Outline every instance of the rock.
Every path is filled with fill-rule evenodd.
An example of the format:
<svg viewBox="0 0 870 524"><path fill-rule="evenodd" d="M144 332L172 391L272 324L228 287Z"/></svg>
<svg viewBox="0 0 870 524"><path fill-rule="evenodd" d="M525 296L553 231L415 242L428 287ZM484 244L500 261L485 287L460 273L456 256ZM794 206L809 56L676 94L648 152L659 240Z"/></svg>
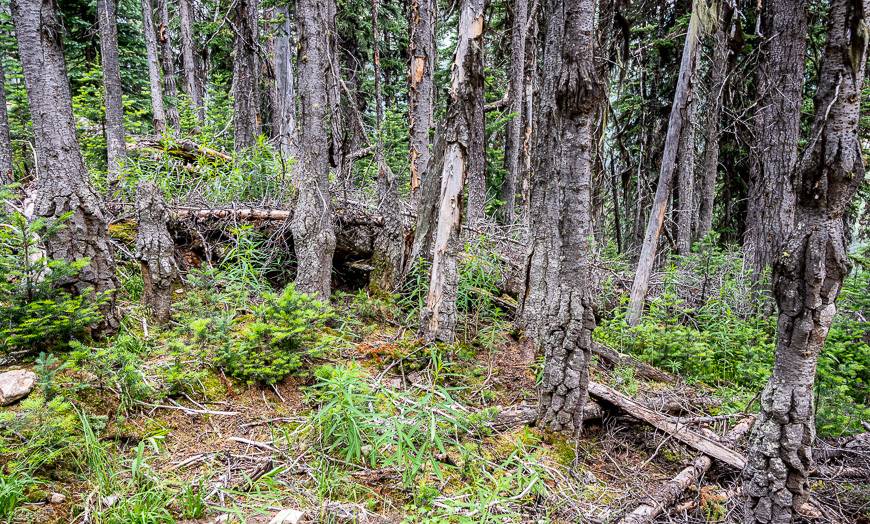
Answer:
<svg viewBox="0 0 870 524"><path fill-rule="evenodd" d="M61 504L65 502L66 500L66 496L62 494L58 493L51 493L49 497L48 502L51 504Z"/></svg>
<svg viewBox="0 0 870 524"><path fill-rule="evenodd" d="M13 403L27 396L31 392L35 385L37 378L36 374L27 370L12 370L0 374L0 406L5 406Z"/></svg>
<svg viewBox="0 0 870 524"><path fill-rule="evenodd" d="M298 524L304 514L303 512L295 509L283 509L272 518L269 522L269 524Z"/></svg>

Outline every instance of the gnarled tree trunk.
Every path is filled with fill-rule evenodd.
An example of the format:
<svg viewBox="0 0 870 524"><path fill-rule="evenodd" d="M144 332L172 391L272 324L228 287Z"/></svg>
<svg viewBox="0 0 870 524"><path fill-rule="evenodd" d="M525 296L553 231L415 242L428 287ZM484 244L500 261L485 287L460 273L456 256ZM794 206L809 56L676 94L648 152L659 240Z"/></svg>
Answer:
<svg viewBox="0 0 870 524"><path fill-rule="evenodd" d="M150 92L152 107L152 121L156 133L161 134L166 131L166 116L161 83L159 57L157 47L157 39L153 19L153 6L151 0L141 0L143 19L143 28L148 67Z"/></svg>
<svg viewBox="0 0 870 524"><path fill-rule="evenodd" d="M140 263L144 283L143 302L151 311L155 319L162 323L169 320L171 312L171 304L172 288L177 279L178 271L174 255L175 247L167 226L169 219L168 210L158 187L151 183L144 183L137 188L136 199L136 212L138 227L136 242L136 256Z"/></svg>
<svg viewBox="0 0 870 524"><path fill-rule="evenodd" d="M98 329L111 332L118 326L113 293L117 287L114 262L102 200L92 187L77 141L69 86L63 53L62 28L54 0L13 0L11 4L22 67L29 99L39 171L36 183L35 216L55 220L67 213L71 214L60 231L45 239L47 254L52 258L73 261L87 257L89 264L67 284L78 293L107 292L109 299L103 309L105 321Z"/></svg>
<svg viewBox="0 0 870 524"><path fill-rule="evenodd" d="M168 124L177 132L180 130L180 119L177 105L178 101L177 96L176 74L174 62L174 52L172 45L168 4L169 0L157 0L160 24L157 33L161 56L161 62L163 73L163 80L164 94L169 98L169 103L166 107L166 112Z"/></svg>
<svg viewBox="0 0 870 524"><path fill-rule="evenodd" d="M870 19L870 0L832 0L828 14L829 28L815 99L815 115L807 147L793 177L797 205L789 236L777 249L779 255L774 267L774 292L779 311L777 346L773 372L760 398L761 412L753 431L748 459L744 472L744 492L748 496L746 518L747 523L790 523L809 496L808 477L813 468L812 448L815 435L813 400L816 365L836 311L835 301L849 269L844 230L844 213L865 175L858 126L868 42L867 24ZM792 178L787 171L778 175L786 181ZM796 135L789 148L797 151ZM791 157L783 148L783 157Z"/></svg>
<svg viewBox="0 0 870 524"><path fill-rule="evenodd" d="M757 88L756 112L753 120L755 147L751 150L750 187L744 245L747 259L757 275L772 264L777 257L776 251L785 239L793 222L795 195L788 178L782 174L794 172L798 152L794 145L798 141L806 56L807 18L805 0L768 0L762 4L760 51L756 82Z"/></svg>
<svg viewBox="0 0 870 524"><path fill-rule="evenodd" d="M5 184L9 184L14 181L12 160L13 161L11 144L10 131L6 104L5 81L5 76L2 64L0 60L0 185Z"/></svg>
<svg viewBox="0 0 870 524"><path fill-rule="evenodd" d="M542 316L546 319L539 330L538 342L543 348L545 359L540 395L539 425L555 431L580 432L588 393L588 362L592 348L591 334L595 326L591 295L591 189L596 144L593 139L597 122L596 116L605 93L596 63L595 0L549 0L547 13L548 27L544 59L544 74L535 178L551 181L545 190L554 193L546 199L554 205L560 217L554 224L544 220L533 222L532 228L543 227L537 235L555 235L550 243L558 252L550 254L561 259L555 272L553 292Z"/></svg>
<svg viewBox="0 0 870 524"><path fill-rule="evenodd" d="M332 261L336 242L329 191L327 155L328 145L326 112L328 105L327 82L327 27L326 16L335 10L327 6L334 0L301 0L297 3L298 49L300 108L300 165L297 171L298 196L291 226L297 260L296 285L299 291L313 294L322 299L328 299L330 294Z"/></svg>
<svg viewBox="0 0 870 524"><path fill-rule="evenodd" d="M441 179L441 187L434 243L434 254L426 306L421 319L421 332L426 339L448 342L454 341L457 316L458 255L463 212L462 193L469 166L470 135L474 121L475 102L478 91L474 85L477 65L483 50L483 0L462 0L457 45L454 57L449 93L450 97L445 132L445 151Z"/></svg>
<svg viewBox="0 0 870 524"><path fill-rule="evenodd" d="M435 35L435 0L411 0L409 25L411 30L409 46L410 63L409 82L409 107L410 127L409 131L410 181L411 202L412 208L416 209L420 196L421 181L431 169L431 155L429 147L430 135L433 126L434 90L434 63L436 58Z"/></svg>
<svg viewBox="0 0 870 524"><path fill-rule="evenodd" d="M97 6L100 34L101 61L103 70L105 103L105 132L107 147L109 187L112 191L117 185L119 176L120 166L126 156L122 92L118 51L118 42L116 20L116 0L98 0Z"/></svg>
<svg viewBox="0 0 870 524"><path fill-rule="evenodd" d="M258 0L237 0L232 19L234 31L233 87L233 103L234 149L238 151L253 146L260 131L258 75L259 63L257 55L258 43Z"/></svg>

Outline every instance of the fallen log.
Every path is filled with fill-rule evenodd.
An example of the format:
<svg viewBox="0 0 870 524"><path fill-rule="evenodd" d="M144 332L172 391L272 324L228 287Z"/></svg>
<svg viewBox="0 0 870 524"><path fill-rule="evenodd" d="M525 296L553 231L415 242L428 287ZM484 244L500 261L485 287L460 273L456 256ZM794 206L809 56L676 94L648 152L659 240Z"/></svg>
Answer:
<svg viewBox="0 0 870 524"><path fill-rule="evenodd" d="M663 484L649 499L643 502L621 520L620 524L645 524L650 523L659 515L676 502L689 487L696 484L712 465L712 458L707 455L701 455L672 479ZM755 418L751 416L743 419L727 433L724 440L729 444L733 444L749 431Z"/></svg>
<svg viewBox="0 0 870 524"><path fill-rule="evenodd" d="M655 367L618 352L599 343L593 342L592 349L592 353L605 361L613 367L621 366L626 367L633 367L636 371L638 377L654 381L668 383L676 383L677 379L672 375Z"/></svg>
<svg viewBox="0 0 870 524"><path fill-rule="evenodd" d="M711 438L693 430L687 425L669 416L654 411L611 388L602 384L589 381L589 395L614 406L635 418L642 420L657 428L671 435L676 439L697 450L737 469L742 470L745 464L745 459L742 455Z"/></svg>
<svg viewBox="0 0 870 524"><path fill-rule="evenodd" d="M490 423L490 427L498 431L504 431L519 427L533 424L537 420L538 414L538 406L529 404L522 404L524 405L514 406L500 410ZM597 420L603 417L604 411L598 403L591 399L587 403L584 409L584 421Z"/></svg>
<svg viewBox="0 0 870 524"><path fill-rule="evenodd" d="M226 162L232 161L231 155L215 149L199 145L192 141L183 139L170 141L166 140L161 137L140 137L134 141L131 147L134 150L140 150L145 149L164 153L191 162L195 161L202 157L218 160Z"/></svg>

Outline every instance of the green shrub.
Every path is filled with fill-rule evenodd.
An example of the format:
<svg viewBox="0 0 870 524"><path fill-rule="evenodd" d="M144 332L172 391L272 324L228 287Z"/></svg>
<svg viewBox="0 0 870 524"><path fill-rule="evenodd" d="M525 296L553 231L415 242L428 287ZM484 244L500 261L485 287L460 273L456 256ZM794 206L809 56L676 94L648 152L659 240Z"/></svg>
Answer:
<svg viewBox="0 0 870 524"><path fill-rule="evenodd" d="M230 375L251 384L258 383L275 384L299 368L303 357L317 354L329 340L320 333L332 315L330 308L309 295L297 291L291 283L280 295L266 294L263 304L254 307L254 322L240 324L233 332L230 340L219 347L216 362Z"/></svg>
<svg viewBox="0 0 870 524"><path fill-rule="evenodd" d="M152 399L157 392L146 380L142 364L144 359L153 349L148 342L130 333L120 333L109 345L102 347L93 347L78 343L73 343L73 350L70 356L70 363L94 375L96 383L91 385L100 390L111 390L117 394L119 402L119 410L126 413L132 411L138 403Z"/></svg>

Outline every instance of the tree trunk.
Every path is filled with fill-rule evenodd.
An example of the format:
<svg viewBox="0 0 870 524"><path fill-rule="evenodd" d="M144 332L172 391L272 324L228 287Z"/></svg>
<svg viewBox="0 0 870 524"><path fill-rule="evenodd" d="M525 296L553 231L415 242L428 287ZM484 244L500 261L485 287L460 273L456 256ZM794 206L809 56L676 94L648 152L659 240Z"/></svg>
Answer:
<svg viewBox="0 0 870 524"><path fill-rule="evenodd" d="M163 72L163 80L164 94L169 98L169 103L166 109L166 114L168 123L176 132L180 131L180 122L178 109L177 105L178 101L177 95L176 76L170 28L170 20L168 8L169 0L157 0L160 23L157 34L160 46L161 60L161 64Z"/></svg>
<svg viewBox="0 0 870 524"><path fill-rule="evenodd" d="M597 122L596 116L604 93L595 54L595 0L549 0L547 13L548 27L543 66L544 84L541 97L539 138L536 147L538 155L535 178L551 181L548 190L555 193L550 199L559 214L559 220L552 225L544 221L534 221L532 227L543 226L542 234L553 234L552 246L558 246L558 253L551 254L562 259L556 270L555 290L544 314L547 318L540 340L545 356L543 379L540 391L539 424L553 431L566 431L576 435L581 429L588 392L588 363L592 348L591 334L595 326L591 294L591 187L596 146L593 139Z"/></svg>
<svg viewBox="0 0 870 524"><path fill-rule="evenodd" d="M152 105L152 120L156 134L163 134L166 129L166 117L160 75L160 68L157 47L157 39L153 21L153 6L151 0L141 0L143 16L143 27L147 58L151 101Z"/></svg>
<svg viewBox="0 0 870 524"><path fill-rule="evenodd" d="M683 134L684 122L691 94L699 48L699 16L695 6L692 11L682 56L679 74L670 115L657 187L647 226L634 280L631 291L627 320L630 325L636 325L641 317L661 231L673 182L678 145Z"/></svg>
<svg viewBox="0 0 870 524"><path fill-rule="evenodd" d="M676 250L678 254L684 256L690 254L693 229L697 212L695 205L695 180L694 121L696 117L696 104L691 95L686 110L686 118L680 139L678 159L677 200L677 235Z"/></svg>
<svg viewBox="0 0 870 524"><path fill-rule="evenodd" d="M815 437L813 396L817 360L836 312L835 302L848 271L847 247L844 232L844 213L865 177L858 125L868 43L868 32L854 29L870 20L870 0L832 0L828 14L829 26L814 102L815 115L807 147L792 178L787 170L778 175L785 180L793 179L796 202L794 221L788 229L789 237L775 251L780 254L774 266L774 293L779 311L777 346L773 372L760 398L761 411L753 431L747 465L744 471L744 491L747 496L746 522L791 523L809 495L808 475L813 469L812 447ZM798 150L797 136L790 149ZM784 158L792 156L783 148Z"/></svg>
<svg viewBox="0 0 870 524"><path fill-rule="evenodd" d="M421 180L431 171L430 135L433 125L434 97L434 63L436 58L435 35L435 0L411 0L409 25L411 32L409 46L410 63L409 82L409 108L410 126L409 135L411 209L417 209L420 195Z"/></svg>
<svg viewBox="0 0 870 524"><path fill-rule="evenodd" d="M258 32L258 0L239 0L235 5L232 20L234 31L233 87L232 85L233 99L234 150L239 151L253 146L260 132L259 99L258 79L259 63L257 52L259 39Z"/></svg>
<svg viewBox="0 0 870 524"><path fill-rule="evenodd" d="M785 239L793 222L795 195L788 178L782 174L794 172L798 152L794 145L798 141L804 79L807 27L806 0L767 0L760 15L762 35L756 81L757 89L757 109L753 120L755 147L751 149L750 188L748 201L747 222L744 244L747 259L757 275L772 264L777 256L776 251Z"/></svg>
<svg viewBox="0 0 870 524"><path fill-rule="evenodd" d="M452 69L447 118L445 128L445 151L441 179L437 224L434 239L434 252L427 303L421 319L421 332L427 340L454 342L457 317L456 297L458 280L458 256L462 219L462 192L469 166L470 136L475 117L475 97L479 93L474 85L477 67L483 50L483 10L484 0L462 0L457 42Z"/></svg>
<svg viewBox="0 0 870 524"><path fill-rule="evenodd" d="M300 0L297 4L298 50L300 106L300 165L298 171L298 193L293 220L291 226L297 260L296 286L299 291L313 294L322 299L328 299L330 295L332 259L336 242L329 191L327 150L328 146L326 111L328 106L327 81L327 15L335 10L327 5L333 0Z"/></svg>
<svg viewBox="0 0 870 524"><path fill-rule="evenodd" d="M511 32L511 58L509 79L510 112L512 116L506 127L505 167L506 171L501 193L501 197L504 202L503 219L506 224L514 224L518 181L520 181L522 142L524 127L524 106L526 94L526 76L525 72L526 58L526 45L528 18L528 0L513 0L513 22Z"/></svg>
<svg viewBox="0 0 870 524"><path fill-rule="evenodd" d="M719 5L719 16L714 36L713 51L709 81L704 138L705 146L701 170L698 220L694 238L701 241L711 231L719 158L720 123L723 94L726 83L730 51L729 46L729 31L735 6L732 0L720 0Z"/></svg>
<svg viewBox="0 0 870 524"><path fill-rule="evenodd" d="M178 270L175 260L175 246L167 227L169 216L168 210L158 187L151 183L144 183L137 188L136 199L136 214L138 225L136 241L136 257L140 263L144 283L143 302L150 310L157 321L163 324L170 319L172 288L177 279Z"/></svg>
<svg viewBox="0 0 870 524"><path fill-rule="evenodd" d="M296 157L296 113L294 75L291 50L296 46L292 40L292 25L289 7L283 6L278 8L277 15L283 17L275 38L275 60L274 69L276 78L277 100L276 110L277 133L282 153L288 157Z"/></svg>
<svg viewBox="0 0 870 524"><path fill-rule="evenodd" d="M197 119L200 123L205 119L201 88L198 81L197 72L198 68L193 33L193 23L195 19L195 13L193 9L192 0L179 0L180 31L181 35L183 71L186 92L193 106Z"/></svg>
<svg viewBox="0 0 870 524"><path fill-rule="evenodd" d="M13 159L9 125L6 102L5 83L5 76L2 61L0 61L0 186L14 182L13 169Z"/></svg>
<svg viewBox="0 0 870 524"><path fill-rule="evenodd" d="M469 136L467 184L467 223L473 226L481 223L485 217L485 208L487 197L486 174L486 138L484 76L484 50L482 46L481 52L473 56L474 61L470 64L469 88L473 90L473 110ZM484 13L486 8L486 0L484 0L483 7Z"/></svg>
<svg viewBox="0 0 870 524"><path fill-rule="evenodd" d="M122 92L118 51L118 42L116 22L116 5L115 0L98 0L97 6L100 34L101 61L103 70L105 101L105 133L107 146L109 187L112 194L119 181L120 168L126 155Z"/></svg>
<svg viewBox="0 0 870 524"><path fill-rule="evenodd" d="M39 170L35 186L35 216L55 220L67 213L71 213L63 228L45 240L47 255L72 262L86 257L90 263L77 275L70 278L68 285L77 292L108 292L108 300L103 309L105 321L98 329L111 332L118 326L113 293L117 287L114 262L102 201L91 185L77 140L62 40L63 29L53 0L13 0L11 6L20 57L29 99Z"/></svg>

